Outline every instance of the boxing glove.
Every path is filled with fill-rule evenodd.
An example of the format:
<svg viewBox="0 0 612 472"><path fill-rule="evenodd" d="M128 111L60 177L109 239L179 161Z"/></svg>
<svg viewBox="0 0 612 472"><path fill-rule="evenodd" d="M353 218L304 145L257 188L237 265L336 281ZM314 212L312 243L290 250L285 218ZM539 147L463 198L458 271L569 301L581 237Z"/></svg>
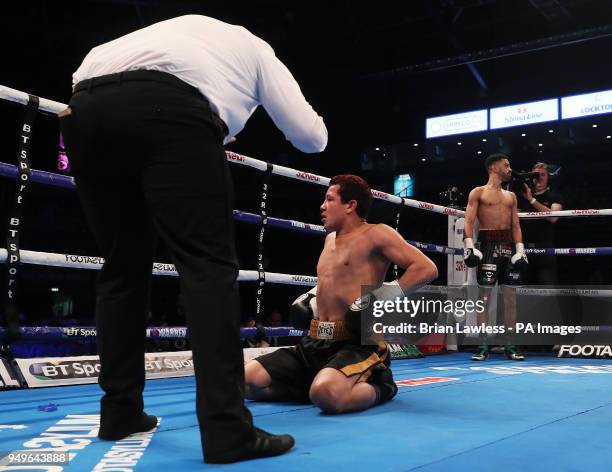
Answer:
<svg viewBox="0 0 612 472"><path fill-rule="evenodd" d="M464 238L464 259L466 266L471 268L476 267L481 263L483 256L482 252L474 247L474 243L472 238Z"/></svg>
<svg viewBox="0 0 612 472"><path fill-rule="evenodd" d="M316 285L314 288L298 297L291 305L289 313L289 320L291 325L296 329L307 330L310 328L310 323L312 319L318 319L318 312L316 300Z"/></svg>
<svg viewBox="0 0 612 472"><path fill-rule="evenodd" d="M377 317L380 316L373 313L373 308L376 301L396 300L396 299L405 297L404 293L397 280L390 282L386 282L380 287L364 295L353 302L350 306L345 317L345 321L348 331L355 335L360 335L362 322L362 314L366 314L370 323L372 316Z"/></svg>
<svg viewBox="0 0 612 472"><path fill-rule="evenodd" d="M523 270L527 268L528 262L523 243L515 243L515 254L511 258L511 264L518 269Z"/></svg>

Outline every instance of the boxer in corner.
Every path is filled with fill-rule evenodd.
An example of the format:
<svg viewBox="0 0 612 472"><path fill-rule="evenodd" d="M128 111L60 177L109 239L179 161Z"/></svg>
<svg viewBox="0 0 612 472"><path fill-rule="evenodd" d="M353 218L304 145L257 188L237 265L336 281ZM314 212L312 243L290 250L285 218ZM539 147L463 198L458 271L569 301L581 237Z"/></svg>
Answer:
<svg viewBox="0 0 612 472"><path fill-rule="evenodd" d="M503 154L492 154L484 161L488 174L488 181L484 186L476 187L470 192L465 216L464 239L464 259L467 267L477 267L477 281L481 289L481 298L497 284L501 284L504 310L504 321L506 328L515 326L516 320L516 290L513 286L520 285L522 280L521 272L526 268L528 261L525 253L517 207L517 198L515 194L502 188L502 183L510 181L512 170L507 156ZM488 358L489 348L484 335L481 344L471 359L475 361L484 361ZM521 361L525 358L509 340L504 347L505 356L512 360ZM486 325L488 308L491 297L487 297L484 311L478 314L478 325ZM473 240L474 226L477 217L480 227L476 246Z"/></svg>

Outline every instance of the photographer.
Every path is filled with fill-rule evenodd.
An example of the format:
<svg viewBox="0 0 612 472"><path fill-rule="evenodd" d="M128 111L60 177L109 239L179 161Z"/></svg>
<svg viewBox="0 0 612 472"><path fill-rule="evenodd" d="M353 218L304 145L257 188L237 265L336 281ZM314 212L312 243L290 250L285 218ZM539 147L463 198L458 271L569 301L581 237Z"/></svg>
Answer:
<svg viewBox="0 0 612 472"><path fill-rule="evenodd" d="M521 206L523 211L532 212L541 212L563 210L563 197L556 191L549 188L549 168L546 163L538 162L532 168L531 185L523 184L524 189L522 195L525 200ZM554 237L554 226L559 217L550 217L541 219L524 219L521 224L523 229L524 239L528 248L550 248L555 246ZM553 256L539 256L530 258L530 270L527 278L530 285L553 285L558 284L556 258Z"/></svg>

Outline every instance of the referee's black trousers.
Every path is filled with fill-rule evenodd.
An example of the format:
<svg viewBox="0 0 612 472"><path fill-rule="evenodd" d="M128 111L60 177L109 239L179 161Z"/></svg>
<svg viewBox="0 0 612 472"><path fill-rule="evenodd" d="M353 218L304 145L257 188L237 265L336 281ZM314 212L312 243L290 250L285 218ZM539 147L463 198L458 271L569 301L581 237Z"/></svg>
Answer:
<svg viewBox="0 0 612 472"><path fill-rule="evenodd" d="M111 427L142 414L143 408L145 329L149 304L151 275L157 237L161 238L169 250L180 276L181 296L186 314L197 384L196 410L200 426L204 454L215 454L241 445L253 437L252 419L243 399L244 368L239 329L238 265L235 250L232 210L233 189L222 142L222 125L204 97L195 89L173 76L157 72L136 71L98 78L78 84L70 101L71 114L60 119L67 153L85 214L105 262L97 283L96 317L101 368L99 382L105 393L101 401L101 423Z"/></svg>

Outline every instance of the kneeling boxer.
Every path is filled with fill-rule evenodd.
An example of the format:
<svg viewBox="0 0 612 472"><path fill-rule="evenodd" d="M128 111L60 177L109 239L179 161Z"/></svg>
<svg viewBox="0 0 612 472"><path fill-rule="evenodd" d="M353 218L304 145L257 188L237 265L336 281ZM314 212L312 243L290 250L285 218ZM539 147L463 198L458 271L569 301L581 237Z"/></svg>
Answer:
<svg viewBox="0 0 612 472"><path fill-rule="evenodd" d="M486 185L475 188L470 192L465 216L464 239L464 261L469 268L478 266L477 281L481 287L490 289L499 282L502 286L505 327L514 327L516 320L516 294L513 286L521 284L521 273L527 263L517 209L517 199L515 193L502 189L502 183L510 180L512 171L507 157L503 154L493 154L488 157L485 162L489 177ZM506 356L513 360L524 360L524 357L509 340L504 348ZM472 359L476 361L483 361L488 357L489 347L483 336L483 341ZM481 229L478 237L479 249L474 246L473 231L476 216L480 224ZM490 297L487 297L485 305L487 309L477 315L479 325L485 325ZM484 290L481 290L481 298L484 298Z"/></svg>
<svg viewBox="0 0 612 472"><path fill-rule="evenodd" d="M359 330L361 315L355 301L361 297L362 286L380 287L371 292L370 296L376 299L393 299L408 294L437 277L437 269L433 262L420 251L406 243L398 233L385 224L368 224L365 220L373 199L368 185L362 178L352 175L341 175L332 178L323 203L320 207L323 225L328 232L317 266L318 285L314 289L298 298L291 307L292 323L310 327L309 334L295 347L278 350L251 361L245 367L246 397L254 400L311 401L325 413L339 413L361 410L388 401L398 392L390 369L390 355L387 345L382 341L375 345L361 345ZM389 284L382 284L391 263L406 269L401 278Z"/></svg>

